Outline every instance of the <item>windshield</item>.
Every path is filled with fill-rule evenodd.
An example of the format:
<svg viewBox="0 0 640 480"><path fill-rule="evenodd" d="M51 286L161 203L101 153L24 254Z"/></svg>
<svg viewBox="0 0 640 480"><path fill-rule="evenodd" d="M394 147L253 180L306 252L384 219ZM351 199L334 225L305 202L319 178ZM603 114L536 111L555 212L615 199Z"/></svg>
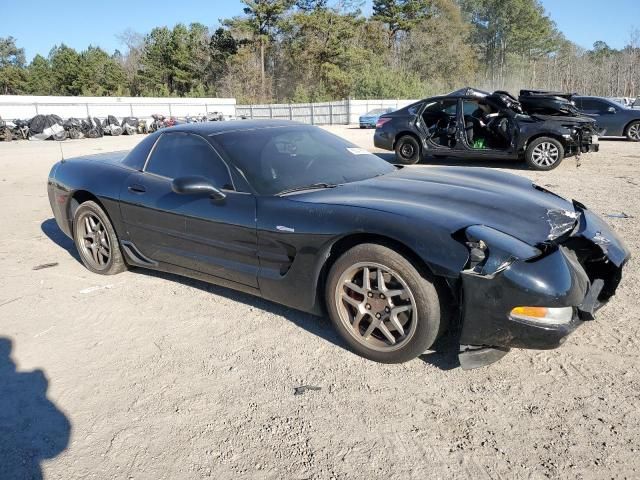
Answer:
<svg viewBox="0 0 640 480"><path fill-rule="evenodd" d="M265 128L248 131L238 131L219 134L212 137L229 159L244 175L258 194L271 195L288 190L322 184L327 186L336 185L367 179L394 171L395 167L378 157L345 140L317 127L301 125L295 126Z"/></svg>

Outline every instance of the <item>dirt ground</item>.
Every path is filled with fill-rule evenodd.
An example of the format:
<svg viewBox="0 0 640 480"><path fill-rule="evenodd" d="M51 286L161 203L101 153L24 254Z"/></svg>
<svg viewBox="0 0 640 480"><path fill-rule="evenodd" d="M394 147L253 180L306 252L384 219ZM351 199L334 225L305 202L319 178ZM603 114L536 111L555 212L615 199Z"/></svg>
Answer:
<svg viewBox="0 0 640 480"><path fill-rule="evenodd" d="M576 198L601 215L625 213L629 218L606 217L634 253L617 295L595 320L583 326L558 351L513 351L494 366L462 372L451 349L425 353L420 359L401 365L381 365L360 358L346 350L325 320L226 289L170 275L134 270L110 278L92 274L80 264L72 242L61 233L54 222L46 194L46 178L51 165L60 159L60 145L66 157L130 148L142 137L118 137L92 140L0 144L0 478L33 478L41 470L46 478L147 479L218 478L294 479L555 478L640 478L640 375L638 302L640 230L640 144L603 140L600 153L583 156L580 168L572 158L552 172L530 172L513 163L466 163L468 167L502 168L527 177L568 198ZM372 131L332 126L331 130L372 150ZM303 384L322 388L294 396L294 388ZM58 265L38 270L32 268L52 261ZM456 164L456 160L438 160L438 164Z"/></svg>

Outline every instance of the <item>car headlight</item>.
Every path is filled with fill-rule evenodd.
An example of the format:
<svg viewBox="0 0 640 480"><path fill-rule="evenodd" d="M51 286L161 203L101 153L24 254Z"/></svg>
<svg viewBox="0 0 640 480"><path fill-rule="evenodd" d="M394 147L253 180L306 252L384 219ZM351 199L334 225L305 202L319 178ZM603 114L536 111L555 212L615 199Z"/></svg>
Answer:
<svg viewBox="0 0 640 480"><path fill-rule="evenodd" d="M513 319L543 325L561 325L570 323L573 318L574 311L573 307L549 307L519 306L512 309L509 316Z"/></svg>
<svg viewBox="0 0 640 480"><path fill-rule="evenodd" d="M483 225L473 225L465 229L466 244L469 249L469 263L467 271L482 275L493 275L505 269L517 260L527 260L539 256L542 252L538 249L507 234Z"/></svg>

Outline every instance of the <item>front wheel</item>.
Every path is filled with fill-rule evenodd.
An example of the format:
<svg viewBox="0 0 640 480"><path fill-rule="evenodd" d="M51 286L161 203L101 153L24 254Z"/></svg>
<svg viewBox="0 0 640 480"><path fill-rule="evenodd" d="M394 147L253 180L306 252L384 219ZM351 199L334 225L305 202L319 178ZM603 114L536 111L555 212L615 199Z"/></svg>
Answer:
<svg viewBox="0 0 640 480"><path fill-rule="evenodd" d="M421 149L418 141L414 136L406 135L399 139L396 143L395 149L396 157L399 162L400 163L409 165L418 163L421 155Z"/></svg>
<svg viewBox="0 0 640 480"><path fill-rule="evenodd" d="M425 352L436 340L442 329L441 313L439 299L435 286L430 280L422 276L405 257L387 247L376 244L361 244L349 250L338 259L329 272L325 295L326 304L331 321L341 336L357 354L374 361L385 363L401 363L412 359Z"/></svg>
<svg viewBox="0 0 640 480"><path fill-rule="evenodd" d="M630 123L627 127L625 131L625 135L628 140L635 142L640 142L640 121L635 121Z"/></svg>
<svg viewBox="0 0 640 480"><path fill-rule="evenodd" d="M95 273L106 275L112 275L122 272L127 268L120 250L117 236L107 215L99 205L92 201L87 201L79 205L74 214L73 229L74 241L82 262L86 268Z"/></svg>
<svg viewBox="0 0 640 480"><path fill-rule="evenodd" d="M562 161L564 157L564 147L558 140L548 137L541 137L532 141L528 146L525 153L525 160L528 166L535 170L547 171L556 168Z"/></svg>

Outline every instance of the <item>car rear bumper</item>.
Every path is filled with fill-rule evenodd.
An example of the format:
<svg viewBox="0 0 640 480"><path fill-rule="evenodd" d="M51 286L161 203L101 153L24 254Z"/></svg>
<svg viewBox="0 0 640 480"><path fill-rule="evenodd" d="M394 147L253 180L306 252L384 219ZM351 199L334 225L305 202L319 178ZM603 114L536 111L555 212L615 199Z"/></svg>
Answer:
<svg viewBox="0 0 640 480"><path fill-rule="evenodd" d="M394 150L393 142L393 138L391 134L381 129L376 129L374 136L374 147L387 150Z"/></svg>
<svg viewBox="0 0 640 480"><path fill-rule="evenodd" d="M506 348L552 349L561 345L576 328L594 317L595 312L613 296L620 281L622 269L631 254L622 242L601 219L577 203L576 210L581 212L580 224L570 237L551 247L547 253L536 259L525 261L518 260L499 273L484 276L464 271L462 277L463 299L463 312L460 345ZM511 318L510 311L518 306L574 307L573 319L569 323L555 324L533 323Z"/></svg>

